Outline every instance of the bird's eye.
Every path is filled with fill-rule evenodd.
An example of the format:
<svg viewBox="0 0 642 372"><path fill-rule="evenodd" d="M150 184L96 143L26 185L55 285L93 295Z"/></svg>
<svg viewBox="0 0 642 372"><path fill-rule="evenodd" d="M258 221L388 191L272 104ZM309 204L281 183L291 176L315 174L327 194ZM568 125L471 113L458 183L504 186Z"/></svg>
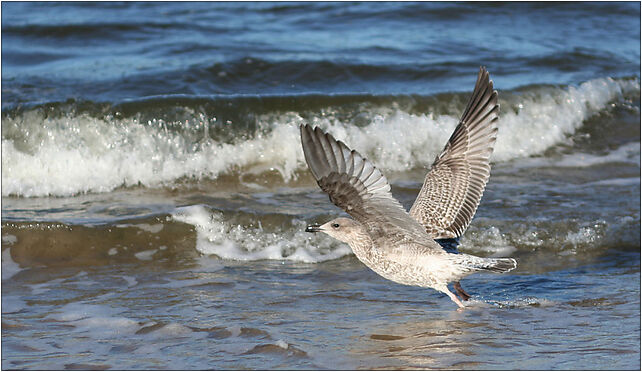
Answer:
<svg viewBox="0 0 642 372"><path fill-rule="evenodd" d="M335 223L331 225L333 226L331 227L335 228L339 228L340 225L337 223Z"/></svg>

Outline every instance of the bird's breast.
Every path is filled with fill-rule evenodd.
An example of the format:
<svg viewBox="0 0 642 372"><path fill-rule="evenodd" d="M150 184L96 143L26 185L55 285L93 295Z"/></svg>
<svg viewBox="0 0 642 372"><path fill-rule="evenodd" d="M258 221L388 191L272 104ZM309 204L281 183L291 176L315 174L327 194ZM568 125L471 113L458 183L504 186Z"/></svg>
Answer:
<svg viewBox="0 0 642 372"><path fill-rule="evenodd" d="M428 287L432 287L452 281L457 275L456 270L446 256L438 254L434 255L419 254L413 253L409 250L405 251L401 249L388 250L373 247L368 251L354 252L358 259L375 272L386 279L402 284L415 286Z"/></svg>

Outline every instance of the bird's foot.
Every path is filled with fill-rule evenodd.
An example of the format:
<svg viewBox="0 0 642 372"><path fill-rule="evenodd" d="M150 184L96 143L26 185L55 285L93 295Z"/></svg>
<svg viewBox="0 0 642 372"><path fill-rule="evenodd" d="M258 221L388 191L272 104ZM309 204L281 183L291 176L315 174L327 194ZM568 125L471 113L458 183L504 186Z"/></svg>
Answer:
<svg viewBox="0 0 642 372"><path fill-rule="evenodd" d="M460 297L461 297L463 301L467 301L469 300L471 296L467 293L464 290L461 286L459 281L457 281L453 283L453 286L459 296Z"/></svg>
<svg viewBox="0 0 642 372"><path fill-rule="evenodd" d="M449 296L451 300L457 304L459 308L458 310L461 310L466 307L463 304L456 295L455 295L446 287L444 290L445 293Z"/></svg>

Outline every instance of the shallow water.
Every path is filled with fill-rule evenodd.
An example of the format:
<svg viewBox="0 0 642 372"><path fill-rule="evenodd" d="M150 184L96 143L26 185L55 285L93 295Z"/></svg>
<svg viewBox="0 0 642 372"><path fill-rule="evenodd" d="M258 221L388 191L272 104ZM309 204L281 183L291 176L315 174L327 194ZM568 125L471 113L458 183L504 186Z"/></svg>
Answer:
<svg viewBox="0 0 642 372"><path fill-rule="evenodd" d="M2 3L2 369L640 369L640 6L634 3L546 4L370 3ZM346 246L324 236L307 234L304 227L342 214L316 186L304 163L297 126L307 121L321 126L372 160L387 176L395 196L409 209L421 185L426 171L454 128L482 63L487 66L499 92L501 111L491 177L477 214L461 240L460 251L481 256L511 256L520 261L517 269L505 275L475 274L461 281L473 298L462 312L442 293L388 282L362 265Z"/></svg>
<svg viewBox="0 0 642 372"><path fill-rule="evenodd" d="M3 348L5 368L52 369L72 368L73 364L96 368L133 369L205 369L214 366L221 369L350 369L371 368L558 369L634 369L639 349L639 325L632 315L640 308L639 293L634 287L639 280L639 252L610 250L588 262L541 273L522 268L517 273L500 277L478 274L462 282L466 289L477 294L465 311L460 312L443 296L431 291L396 285L371 273L352 256L316 264L293 262L260 261L250 264L207 257L196 258L181 265L172 256L146 261L78 268L32 269L21 271L3 286Z"/></svg>

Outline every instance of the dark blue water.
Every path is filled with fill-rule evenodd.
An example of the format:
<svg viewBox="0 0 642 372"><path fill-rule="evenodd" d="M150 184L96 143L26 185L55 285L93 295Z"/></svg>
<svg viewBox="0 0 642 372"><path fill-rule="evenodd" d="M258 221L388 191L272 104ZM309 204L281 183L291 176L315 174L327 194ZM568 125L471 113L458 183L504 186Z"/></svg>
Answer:
<svg viewBox="0 0 642 372"><path fill-rule="evenodd" d="M2 2L2 369L640 369L640 3L479 3L113 2ZM461 281L473 298L462 313L445 296L429 289L401 286L377 276L356 259L348 247L326 237L304 233L306 224L325 221L340 214L312 180L302 154L297 125L313 122L365 155L386 174L394 194L407 208L412 204L430 164L450 136L470 94L480 65L487 66L498 92L501 109L491 177L474 220L461 239L460 251L481 256L510 256L519 259L519 268L505 275L476 274Z"/></svg>
<svg viewBox="0 0 642 372"><path fill-rule="evenodd" d="M483 4L433 3L93 3L19 3L3 3L2 29L3 109L26 104L63 101L70 99L116 103L152 96L183 95L206 97L221 95L374 94L427 94L460 90L480 64L488 66L498 87L506 90L529 84L575 84L597 77L631 77L639 72L640 6L636 3L577 3L555 4L525 3Z"/></svg>

